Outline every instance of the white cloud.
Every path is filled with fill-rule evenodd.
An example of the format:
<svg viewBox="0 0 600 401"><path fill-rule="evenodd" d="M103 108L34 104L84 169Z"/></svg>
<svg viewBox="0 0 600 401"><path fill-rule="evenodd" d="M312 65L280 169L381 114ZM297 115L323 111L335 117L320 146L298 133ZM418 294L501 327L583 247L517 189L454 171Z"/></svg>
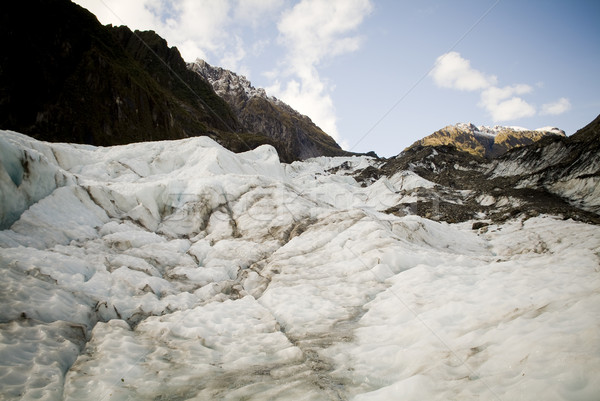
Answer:
<svg viewBox="0 0 600 401"><path fill-rule="evenodd" d="M171 8L162 12L169 12L173 15L160 27L158 32L166 38L170 45L177 45L183 57L187 61L195 60L200 54L205 56L209 53L223 52L227 43L235 42L235 38L230 36L225 28L230 22L230 3L226 1L196 0L181 0L177 2L170 2Z"/></svg>
<svg viewBox="0 0 600 401"><path fill-rule="evenodd" d="M284 4L284 0L237 0L234 9L234 20L246 23L254 27L256 27L266 19L274 19Z"/></svg>
<svg viewBox="0 0 600 401"><path fill-rule="evenodd" d="M482 94L482 99L485 98L490 100L493 102L497 102L510 97L514 95L521 95L530 93L534 90L530 85L524 84L516 84L516 85L501 87L503 88L495 87L491 87L485 90Z"/></svg>
<svg viewBox="0 0 600 401"><path fill-rule="evenodd" d="M360 43L360 37L347 35L356 29L361 23L365 16L370 13L372 6L369 0L303 0L291 9L284 13L278 24L278 28L281 35L281 41L289 50L293 61L303 64L312 65L320 62L323 58L337 55L356 50Z"/></svg>
<svg viewBox="0 0 600 401"><path fill-rule="evenodd" d="M488 76L470 66L470 61L461 57L460 53L454 52L450 52L438 57L430 74L433 78L436 84L441 87L456 89L461 90L472 91L484 89L496 84L497 80L496 76Z"/></svg>
<svg viewBox="0 0 600 401"><path fill-rule="evenodd" d="M521 98L517 97L512 97L512 98L495 103L490 103L485 106L487 110L490 114L494 122L507 121L513 120L525 117L530 117L535 115L536 111L534 107Z"/></svg>
<svg viewBox="0 0 600 401"><path fill-rule="evenodd" d="M205 59L208 53L222 50L229 41L235 42L235 38L230 38L225 26L231 23L230 12L230 1L194 0L165 1L157 0L142 0L134 1L112 0L76 0L74 1L94 13L102 24L126 25L133 30L153 30L166 39L170 46L177 46L184 59L188 61L192 61L199 57Z"/></svg>
<svg viewBox="0 0 600 401"><path fill-rule="evenodd" d="M77 3L93 12L103 24L126 25L132 29L153 30L166 39L170 46L177 46L185 61L192 61L198 58L203 58L215 64L224 60L230 62L235 59L235 63L229 63L235 66L244 56L240 56L240 48L247 48L242 39L240 47L240 36L236 29L247 24L255 28L267 22L274 23L284 3L283 0L158 0L73 0ZM216 60L211 60L210 56L217 56Z"/></svg>
<svg viewBox="0 0 600 401"><path fill-rule="evenodd" d="M341 140L336 123L335 109L331 96L326 92L326 88L319 78L316 77L312 79L306 79L300 82L296 79L290 79L283 87L279 81L265 90L270 94L274 94L300 112L310 117L313 122L337 141Z"/></svg>
<svg viewBox="0 0 600 401"><path fill-rule="evenodd" d="M522 118L535 116L537 112L536 108L520 96L533 93L533 87L526 84L518 84L501 87L497 86L497 77L493 75L488 75L471 67L470 61L464 58L458 52L450 52L438 57L430 74L435 83L441 87L467 91L480 91L480 99L479 106L483 107L489 114L494 122L508 121ZM567 98L561 98L556 102L543 105L540 114L561 114L570 108L570 104ZM543 83L537 82L536 87L543 87Z"/></svg>
<svg viewBox="0 0 600 401"><path fill-rule="evenodd" d="M136 29L146 30L153 29L160 24L160 20L152 11L160 8L160 1L154 0L126 1L112 0L75 0L75 2L93 13L102 24L127 25Z"/></svg>
<svg viewBox="0 0 600 401"><path fill-rule="evenodd" d="M535 115L536 111L534 107L521 98L513 95L522 95L532 92L533 88L525 84L517 84L519 85L507 86L502 88L492 87L484 90L481 94L481 104L490 114L495 122L514 120L525 117L530 117Z"/></svg>
<svg viewBox="0 0 600 401"><path fill-rule="evenodd" d="M261 55L271 44L271 41L268 39L262 39L253 43L251 50L254 55L257 56Z"/></svg>
<svg viewBox="0 0 600 401"><path fill-rule="evenodd" d="M334 104L329 93L330 89L319 76L315 68L310 68L306 71L299 71L295 78L287 78L284 85L277 79L273 85L266 88L267 93L279 98L301 113L309 116L314 123L337 141L341 140L337 125L337 121Z"/></svg>
<svg viewBox="0 0 600 401"><path fill-rule="evenodd" d="M549 103L543 105L540 114L545 115L558 115L563 113L571 109L571 104L568 99L563 97L555 102Z"/></svg>
<svg viewBox="0 0 600 401"><path fill-rule="evenodd" d="M246 67L241 64L246 55L244 43L241 37L236 36L236 42L234 46L226 51L224 53L220 60L219 66L230 70L242 75L249 77L249 71Z"/></svg>
<svg viewBox="0 0 600 401"><path fill-rule="evenodd" d="M284 12L277 26L280 33L279 42L286 50L286 56L282 70L278 70L279 80L285 80L284 84L278 82L267 90L301 112L309 116L319 126L336 140L340 140L336 122L336 115L330 93L333 89L319 74L317 68L324 60L346 53L355 51L360 47L361 37L353 34L372 9L371 0L302 0L291 9Z"/></svg>

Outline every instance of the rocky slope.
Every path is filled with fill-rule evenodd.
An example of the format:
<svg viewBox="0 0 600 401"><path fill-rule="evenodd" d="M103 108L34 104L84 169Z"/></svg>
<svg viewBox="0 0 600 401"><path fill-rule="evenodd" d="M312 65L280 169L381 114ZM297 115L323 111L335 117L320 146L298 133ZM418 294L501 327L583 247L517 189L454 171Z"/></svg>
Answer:
<svg viewBox="0 0 600 401"><path fill-rule="evenodd" d="M102 26L92 14L71 2L63 0L27 2L6 2L2 4L0 29L6 45L1 61L0 96L0 123L3 128L21 131L39 139L105 145L151 140L170 139L206 134L212 130L222 132L235 130L240 126L226 103L215 94L207 83L188 71L177 50L167 46L165 41L153 32L132 32L124 27L117 28Z"/></svg>
<svg viewBox="0 0 600 401"><path fill-rule="evenodd" d="M250 132L267 136L283 143L287 151L304 159L321 155L332 156L348 155L349 153L342 150L335 140L320 129L306 116L299 113L277 98L268 96L263 88L254 88L246 78L223 68L213 66L200 59L188 65L191 70L197 73L209 82L217 93L230 105L244 129Z"/></svg>
<svg viewBox="0 0 600 401"><path fill-rule="evenodd" d="M459 123L455 125L449 125L418 141L411 146L427 146L450 145L473 155L489 158L493 158L499 156L516 147L529 145L539 140L548 136L565 136L564 131L553 127L546 127L534 130L530 130L518 127L512 127L496 126L492 127L482 126L478 127L472 124Z"/></svg>
<svg viewBox="0 0 600 401"><path fill-rule="evenodd" d="M5 2L0 5L0 34L5 40L0 62L0 127L21 132L41 140L99 145L105 146L155 140L176 139L205 135L236 152L249 150L263 144L274 145L282 161L289 162L310 156L343 154L336 142L317 128L309 120L281 103L273 104L262 98L251 100L241 115L218 95L203 77L188 69L176 48L168 46L166 41L154 32L133 32L126 27L102 26L91 13L67 0L36 0L32 2ZM271 129L263 129L266 123Z"/></svg>
<svg viewBox="0 0 600 401"><path fill-rule="evenodd" d="M383 179L390 180L408 171L417 176L426 183L396 190L392 189L398 197L386 211L398 215L415 214L436 220L455 222L477 219L483 223L504 221L518 215L533 216L541 214L551 214L588 222L600 223L600 150L600 116L572 136L550 135L528 146L517 147L492 160L466 152L456 146L444 145L414 145L394 158L352 173L365 187Z"/></svg>

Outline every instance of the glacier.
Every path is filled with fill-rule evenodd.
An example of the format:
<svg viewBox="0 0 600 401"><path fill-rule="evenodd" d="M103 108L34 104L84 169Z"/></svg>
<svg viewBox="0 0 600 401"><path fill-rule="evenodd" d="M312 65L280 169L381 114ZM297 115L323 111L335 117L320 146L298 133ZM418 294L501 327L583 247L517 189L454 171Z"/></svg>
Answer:
<svg viewBox="0 0 600 401"><path fill-rule="evenodd" d="M0 131L0 265L2 269L0 331L0 389L2 399L81 400L505 400L528 399L561 400L598 400L600 381L600 227L548 215L521 217L473 231L471 222L448 224L409 214L401 217L383 213L419 188L433 189L437 185L407 170L360 185L351 174L381 162L371 157L321 157L283 165L270 145L235 155L207 137L103 147L40 142L16 132Z"/></svg>

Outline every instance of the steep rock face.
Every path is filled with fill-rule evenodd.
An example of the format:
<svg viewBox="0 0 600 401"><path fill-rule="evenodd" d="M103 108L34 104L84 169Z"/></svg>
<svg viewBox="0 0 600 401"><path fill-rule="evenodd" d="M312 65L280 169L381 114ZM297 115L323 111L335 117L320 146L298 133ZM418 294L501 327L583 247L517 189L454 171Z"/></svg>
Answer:
<svg viewBox="0 0 600 401"><path fill-rule="evenodd" d="M151 140L183 138L189 136L204 135L212 131L231 131L238 127L237 121L226 103L217 96L209 85L186 71L184 62L175 48L169 48L165 41L152 32L132 32L124 27L116 28L102 26L91 13L66 0L50 0L24 3L3 3L0 29L7 45L1 60L0 122L3 128L18 130L43 140L109 145Z"/></svg>
<svg viewBox="0 0 600 401"><path fill-rule="evenodd" d="M307 116L302 115L277 98L268 96L263 88L254 88L244 76L240 76L228 70L218 67L214 67L202 60L198 60L188 65L189 68L211 83L214 89L232 108L243 127L246 131L266 136L284 144L288 152L297 155L301 159L324 155L329 156L347 155L334 140L313 123Z"/></svg>
<svg viewBox="0 0 600 401"><path fill-rule="evenodd" d="M564 131L553 127L546 127L534 130L530 130L518 127L508 127L498 126L490 127L482 126L478 127L472 124L461 123L451 126L447 126L416 142L413 146L428 146L451 145L462 151L478 156L489 158L497 157L516 147L529 145L547 136L565 136Z"/></svg>
<svg viewBox="0 0 600 401"><path fill-rule="evenodd" d="M271 144L277 149L283 161L297 160L298 156L288 152L279 142L266 136L245 132L228 104L216 94L209 83L188 69L176 48L168 46L166 41L154 32L133 32L126 27L102 26L90 12L66 0L36 1L30 2L4 2L0 7L0 32L6 40L0 60L0 127L25 133L37 139L56 142L70 142L105 146L155 140L178 139L206 134L234 152L247 151L263 144Z"/></svg>

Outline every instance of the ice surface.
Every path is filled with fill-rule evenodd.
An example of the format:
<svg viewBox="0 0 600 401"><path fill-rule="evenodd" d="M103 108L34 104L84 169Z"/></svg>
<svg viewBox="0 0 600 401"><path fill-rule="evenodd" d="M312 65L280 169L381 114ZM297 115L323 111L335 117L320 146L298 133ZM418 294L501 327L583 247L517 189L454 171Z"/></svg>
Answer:
<svg viewBox="0 0 600 401"><path fill-rule="evenodd" d="M597 249L599 238L590 239L587 225L571 223L564 225L554 220L542 218L528 220L523 228L516 223L492 231L485 237L494 257L465 262L450 257L440 266L419 265L391 279L392 285L367 305L368 312L361 318L354 343L338 345L327 351L338 360L340 366L351 365L357 394L366 393L356 399L384 399L391 394L404 394L407 399L446 399L439 394L452 394L459 399L475 399L477 395L485 399L532 399L541 395L545 399L573 399L579 397L568 392L564 380L579 382L578 394L587 394L587 399L592 399L600 384L582 371L598 372L599 331L588 323L598 319L600 314L591 305L598 300L598 260L568 251L578 240L587 243L579 249ZM414 383L429 383L426 390ZM341 369L338 374L349 374Z"/></svg>
<svg viewBox="0 0 600 401"><path fill-rule="evenodd" d="M84 400L114 399L249 400L389 400L503 399L596 400L600 390L600 228L544 215L472 231L470 223L451 225L413 216L397 217L380 212L400 202L408 202L413 190L435 188L434 184L411 172L399 172L362 188L351 175L378 162L369 157L317 158L284 166L271 146L236 155L207 138L137 144L108 148L43 143L16 133L2 132L0 183L6 201L0 205L6 224L0 234L0 265L4 277L0 284L0 385L3 399ZM574 195L586 192L589 205L599 198L591 181L558 183L556 190ZM481 204L500 204L511 199L482 197Z"/></svg>
<svg viewBox="0 0 600 401"><path fill-rule="evenodd" d="M8 131L0 131L0 203L2 207L0 211L0 229L8 228L28 207L51 193L54 189L67 183L69 178L58 165L54 164L48 158L52 153L50 146L34 141L23 135Z"/></svg>

